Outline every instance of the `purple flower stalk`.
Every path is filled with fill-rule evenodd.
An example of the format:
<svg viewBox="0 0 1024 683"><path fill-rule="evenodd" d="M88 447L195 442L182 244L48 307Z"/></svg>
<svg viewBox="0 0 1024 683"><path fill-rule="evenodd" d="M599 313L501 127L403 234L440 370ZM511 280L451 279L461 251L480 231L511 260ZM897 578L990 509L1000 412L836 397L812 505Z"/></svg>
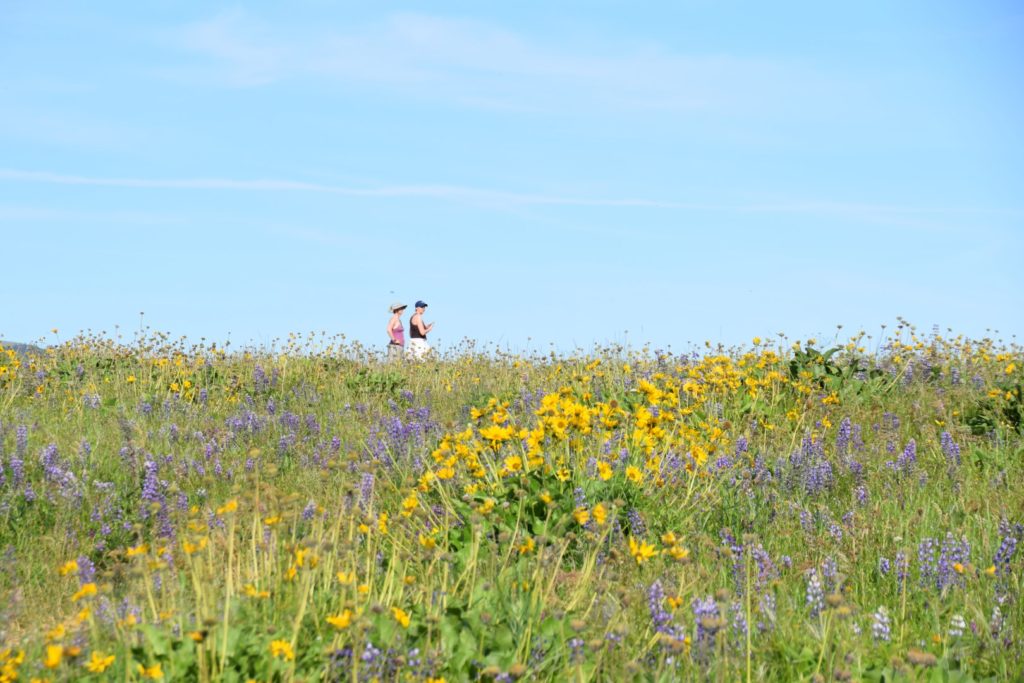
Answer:
<svg viewBox="0 0 1024 683"><path fill-rule="evenodd" d="M818 616L824 607L824 591L822 583L817 570L811 567L805 574L807 584L806 589L806 604L810 609L810 613L812 617Z"/></svg>
<svg viewBox="0 0 1024 683"><path fill-rule="evenodd" d="M887 610L884 606L880 606L872 615L872 636L876 641L887 642L891 639L891 620Z"/></svg>

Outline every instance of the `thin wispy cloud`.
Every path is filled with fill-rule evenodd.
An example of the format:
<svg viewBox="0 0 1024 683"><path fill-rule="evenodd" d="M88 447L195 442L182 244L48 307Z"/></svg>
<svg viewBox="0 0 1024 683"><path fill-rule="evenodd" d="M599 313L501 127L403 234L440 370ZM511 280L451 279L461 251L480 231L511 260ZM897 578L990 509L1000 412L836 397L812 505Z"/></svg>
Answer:
<svg viewBox="0 0 1024 683"><path fill-rule="evenodd" d="M49 172L0 168L0 181L22 182L54 185L108 187L112 188L205 191L315 193L367 199L425 199L496 208L560 206L652 209L720 213L807 214L855 218L922 228L935 227L928 219L951 214L968 215L982 214L1015 217L1024 216L1024 210L963 207L931 207L827 201L741 202L729 203L690 202L631 197L592 197L508 191L457 185L426 184L386 185L371 187L361 187L282 179L191 178L168 179L82 176Z"/></svg>
<svg viewBox="0 0 1024 683"><path fill-rule="evenodd" d="M350 30L310 29L297 33L272 26L237 9L182 28L177 40L180 47L204 60L201 68L175 70L179 76L236 87L262 86L289 79L315 77L345 84L394 90L419 97L452 101L472 107L526 110L575 110L581 107L681 111L735 109L744 106L777 107L793 100L801 91L826 88L829 80L802 66L769 59L756 59L724 54L681 54L653 44L611 47L548 45L487 22L403 13Z"/></svg>
<svg viewBox="0 0 1024 683"><path fill-rule="evenodd" d="M60 185L147 189L252 191L265 192L306 192L370 198L421 198L487 205L562 205L622 207L679 208L710 209L710 205L630 198L591 198L511 192L455 185L393 185L373 187L347 186L281 179L240 179L218 178L156 179L121 177L95 177L13 169L0 169L0 180Z"/></svg>

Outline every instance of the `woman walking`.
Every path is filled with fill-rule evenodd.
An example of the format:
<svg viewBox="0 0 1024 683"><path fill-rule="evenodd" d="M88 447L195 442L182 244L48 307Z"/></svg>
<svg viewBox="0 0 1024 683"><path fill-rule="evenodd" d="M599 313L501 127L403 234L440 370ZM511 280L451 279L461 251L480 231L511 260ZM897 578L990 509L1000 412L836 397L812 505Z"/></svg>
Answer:
<svg viewBox="0 0 1024 683"><path fill-rule="evenodd" d="M409 347L407 352L410 357L418 360L422 359L431 349L427 341L427 334L433 327L433 323L428 324L424 323L422 316L427 306L426 302L420 301L415 302L415 312L410 321L410 340Z"/></svg>
<svg viewBox="0 0 1024 683"><path fill-rule="evenodd" d="M389 309L392 314L387 326L387 332L389 337L388 354L389 359L401 358L404 348L404 326L401 318L403 313L407 306L397 302L391 305Z"/></svg>

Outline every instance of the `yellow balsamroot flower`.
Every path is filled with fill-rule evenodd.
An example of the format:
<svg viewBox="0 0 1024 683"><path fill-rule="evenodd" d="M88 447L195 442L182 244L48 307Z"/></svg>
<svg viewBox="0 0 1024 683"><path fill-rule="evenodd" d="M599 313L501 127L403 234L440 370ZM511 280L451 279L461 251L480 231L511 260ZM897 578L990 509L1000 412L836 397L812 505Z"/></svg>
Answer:
<svg viewBox="0 0 1024 683"><path fill-rule="evenodd" d="M403 500L402 505L403 509L401 514L406 517L410 517L417 508L418 506L418 499L415 492L412 492Z"/></svg>
<svg viewBox="0 0 1024 683"><path fill-rule="evenodd" d="M238 503L236 499L232 499L216 510L216 515L222 515L236 511L238 507Z"/></svg>
<svg viewBox="0 0 1024 683"><path fill-rule="evenodd" d="M71 560L60 566L58 570L60 576L66 576L71 573L78 571L79 568L76 560Z"/></svg>
<svg viewBox="0 0 1024 683"><path fill-rule="evenodd" d="M1004 373L1008 375L1013 373L1016 369L1016 367L1015 363L1009 363L1004 369Z"/></svg>
<svg viewBox="0 0 1024 683"><path fill-rule="evenodd" d="M667 551L671 557L676 560L681 561L686 560L689 555L689 550L678 545L673 545Z"/></svg>
<svg viewBox="0 0 1024 683"><path fill-rule="evenodd" d="M643 475L640 469L636 467L631 465L626 468L625 473L628 480L635 483L639 483L643 480Z"/></svg>
<svg viewBox="0 0 1024 683"><path fill-rule="evenodd" d="M523 464L522 457L518 455L513 455L505 458L504 463L505 470L510 473L518 472L523 469Z"/></svg>
<svg viewBox="0 0 1024 683"><path fill-rule="evenodd" d="M391 611L395 619L402 627L407 629L409 627L411 620L409 614L399 607L393 607Z"/></svg>
<svg viewBox="0 0 1024 683"><path fill-rule="evenodd" d="M510 426L506 427L502 427L496 424L490 426L480 430L480 436L490 442L492 448L496 449L505 441L511 439L514 434L514 428Z"/></svg>
<svg viewBox="0 0 1024 683"><path fill-rule="evenodd" d="M46 633L46 637L48 641L53 642L61 640L66 634L66 629L63 624L59 624L55 627Z"/></svg>
<svg viewBox="0 0 1024 683"><path fill-rule="evenodd" d="M359 532L365 535L368 535L370 531L370 527L364 523L360 523L358 527L357 527Z"/></svg>
<svg viewBox="0 0 1024 683"><path fill-rule="evenodd" d="M377 525L380 533L386 535L388 532L388 516L386 512L382 512L378 519Z"/></svg>
<svg viewBox="0 0 1024 683"><path fill-rule="evenodd" d="M985 569L984 573L990 576L994 576L996 572L996 569L994 564Z"/></svg>
<svg viewBox="0 0 1024 683"><path fill-rule="evenodd" d="M613 475L613 470L607 462L603 461L599 461L597 464L597 469L598 475L601 480L606 481L610 479Z"/></svg>
<svg viewBox="0 0 1024 683"><path fill-rule="evenodd" d="M156 663L151 666L146 667L141 664L137 664L137 672L142 678L147 679L160 680L164 678L164 674L160 663Z"/></svg>
<svg viewBox="0 0 1024 683"><path fill-rule="evenodd" d="M273 657L290 661L294 661L294 650L288 641L281 639L275 640L270 643L270 652Z"/></svg>
<svg viewBox="0 0 1024 683"><path fill-rule="evenodd" d="M524 542L518 547L518 551L520 555L528 554L534 550L536 546L536 544L533 538L526 538Z"/></svg>
<svg viewBox="0 0 1024 683"><path fill-rule="evenodd" d="M337 629L342 630L348 628L352 622L353 614L351 610L345 609L344 611L337 615L327 617L326 621Z"/></svg>
<svg viewBox="0 0 1024 683"><path fill-rule="evenodd" d="M95 583L91 582L81 585L80 589L71 597L72 602L76 602L84 598L94 596L97 594L97 587Z"/></svg>
<svg viewBox="0 0 1024 683"><path fill-rule="evenodd" d="M113 664L116 658L113 654L109 655L105 655L100 651L93 651L90 658L85 664L86 669L92 673L102 673Z"/></svg>
<svg viewBox="0 0 1024 683"><path fill-rule="evenodd" d="M638 542L634 537L629 537L629 543L630 553L638 565L639 565L657 555L658 553L654 546L643 541Z"/></svg>
<svg viewBox="0 0 1024 683"><path fill-rule="evenodd" d="M261 599L265 599L270 597L269 591L264 590L262 591L258 590L253 584L247 584L242 588L246 596Z"/></svg>
<svg viewBox="0 0 1024 683"><path fill-rule="evenodd" d="M573 515L574 519L581 525L585 525L589 521L590 517L589 511L584 508L580 507L574 510Z"/></svg>
<svg viewBox="0 0 1024 683"><path fill-rule="evenodd" d="M130 384L136 382L136 377L132 374L131 374L126 378L126 382Z"/></svg>
<svg viewBox="0 0 1024 683"><path fill-rule="evenodd" d="M80 624L86 621L90 618L91 614L91 610L88 606L81 609L78 613L75 618L76 622Z"/></svg>
<svg viewBox="0 0 1024 683"><path fill-rule="evenodd" d="M369 584L363 583L357 586L357 592L360 594L366 594L369 592L370 588Z"/></svg>
<svg viewBox="0 0 1024 683"><path fill-rule="evenodd" d="M294 552L296 566L303 567L308 563L311 567L315 567L317 563L315 557L308 548L297 548Z"/></svg>
<svg viewBox="0 0 1024 683"><path fill-rule="evenodd" d="M46 647L43 663L44 666L49 669L54 669L60 666L64 653L64 647L60 645L50 645Z"/></svg>
<svg viewBox="0 0 1024 683"><path fill-rule="evenodd" d="M208 538L204 536L195 543L187 541L183 541L183 549L185 553L190 555L207 547L208 543Z"/></svg>
<svg viewBox="0 0 1024 683"><path fill-rule="evenodd" d="M556 478L563 482L569 481L571 477L571 473L568 468L562 467L557 470L556 474Z"/></svg>
<svg viewBox="0 0 1024 683"><path fill-rule="evenodd" d="M297 566L293 565L288 568L285 573L285 577L286 581L293 581L297 575L298 571Z"/></svg>
<svg viewBox="0 0 1024 683"><path fill-rule="evenodd" d="M544 491L539 494L539 498L544 504L549 504L553 501L552 497L548 491Z"/></svg>
<svg viewBox="0 0 1024 683"><path fill-rule="evenodd" d="M148 546L145 544L140 544L140 545L133 547L127 549L125 553L125 557L133 557L146 554L148 551Z"/></svg>
<svg viewBox="0 0 1024 683"><path fill-rule="evenodd" d="M266 526L273 526L281 522L281 518L278 514L273 516L264 517L263 522Z"/></svg>
<svg viewBox="0 0 1024 683"><path fill-rule="evenodd" d="M599 503L592 509L592 515L594 520L599 526L603 526L607 520L607 510L603 504L604 503Z"/></svg>
<svg viewBox="0 0 1024 683"><path fill-rule="evenodd" d="M427 549L433 549L436 545L436 540L431 536L420 533L418 536L418 541L421 546Z"/></svg>
<svg viewBox="0 0 1024 683"><path fill-rule="evenodd" d="M347 573L343 571L339 571L336 575L339 582L343 585L349 585L353 584L356 580L356 573L353 571Z"/></svg>

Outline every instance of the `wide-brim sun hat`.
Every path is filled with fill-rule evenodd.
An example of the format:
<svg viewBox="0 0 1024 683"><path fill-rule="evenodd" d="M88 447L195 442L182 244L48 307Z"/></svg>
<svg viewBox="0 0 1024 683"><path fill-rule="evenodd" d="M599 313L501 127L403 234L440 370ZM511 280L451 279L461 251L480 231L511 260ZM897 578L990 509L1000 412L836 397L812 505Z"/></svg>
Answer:
<svg viewBox="0 0 1024 683"><path fill-rule="evenodd" d="M399 302L394 302L389 306L389 311L393 313L399 310L407 307L407 305Z"/></svg>

